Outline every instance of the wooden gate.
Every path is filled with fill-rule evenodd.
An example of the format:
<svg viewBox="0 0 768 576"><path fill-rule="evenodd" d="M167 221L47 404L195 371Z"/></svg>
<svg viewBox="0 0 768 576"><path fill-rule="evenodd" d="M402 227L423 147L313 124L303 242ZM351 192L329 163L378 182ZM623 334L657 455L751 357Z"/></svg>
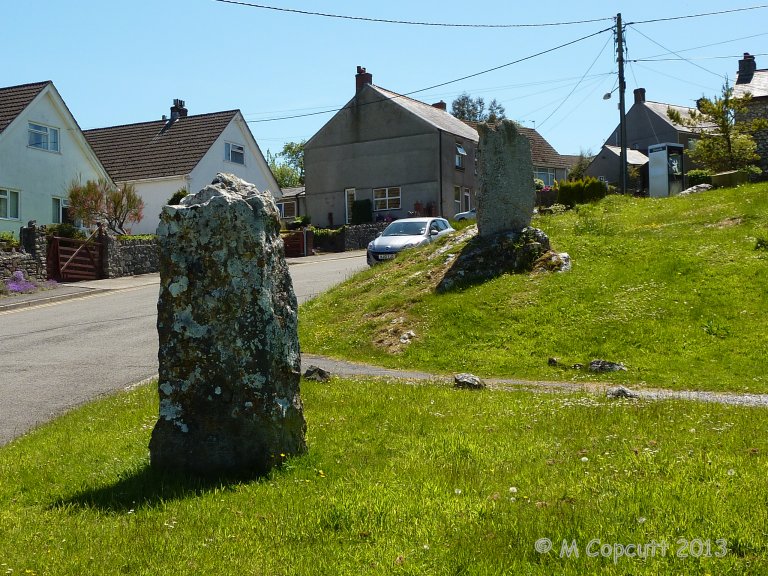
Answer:
<svg viewBox="0 0 768 576"><path fill-rule="evenodd" d="M61 237L54 237L50 239L48 246L47 261L48 277L59 281L95 280L103 277L103 255L102 244L99 240L98 231L96 231L86 240L79 240Z"/></svg>

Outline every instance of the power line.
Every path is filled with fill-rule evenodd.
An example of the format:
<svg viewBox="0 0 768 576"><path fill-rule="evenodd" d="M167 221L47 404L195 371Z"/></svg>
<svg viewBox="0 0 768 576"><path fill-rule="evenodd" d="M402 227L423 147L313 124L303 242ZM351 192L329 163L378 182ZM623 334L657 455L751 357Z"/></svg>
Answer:
<svg viewBox="0 0 768 576"><path fill-rule="evenodd" d="M715 56L691 58L685 60L692 63L695 60L706 60L729 59L737 59L742 57L742 53L737 55L721 56ZM664 58L656 57L654 58L648 58L629 60L632 62L657 62L676 61L680 61L680 58ZM766 56L768 53L754 53L753 56Z"/></svg>
<svg viewBox="0 0 768 576"><path fill-rule="evenodd" d="M513 61L478 72L455 79L405 93L392 98L384 98L364 104L363 105L371 104L402 97L406 97L440 87L459 82L505 68L566 47L614 29L610 27L565 43L524 57ZM345 107L337 107L316 112L263 119L253 120L248 120L247 123L259 123L300 118L336 112L339 111Z"/></svg>
<svg viewBox="0 0 768 576"><path fill-rule="evenodd" d="M722 78L722 76L708 69L701 66L682 56L678 53L674 51L667 48L654 40L633 26L632 25L632 29L639 33L648 40L665 50L670 54L674 54L676 56L681 60L685 61L698 68L719 78Z"/></svg>
<svg viewBox="0 0 768 576"><path fill-rule="evenodd" d="M753 38L768 35L768 31L763 33L760 33L728 40L713 43L704 45L697 46L692 48L682 49L677 51L678 53L687 52L704 48L706 48ZM651 59L666 55L668 52L663 53L665 54L659 54L651 56L646 57L647 59Z"/></svg>
<svg viewBox="0 0 768 576"><path fill-rule="evenodd" d="M677 20L695 18L708 16L719 15L754 10L768 8L768 4L764 5L759 5L750 7L738 8L726 10L711 12L688 15L673 17L661 18L630 22L627 22L626 25L651 23Z"/></svg>
<svg viewBox="0 0 768 576"><path fill-rule="evenodd" d="M601 18L573 21L531 24L474 24L446 23L385 19L344 15L277 7L235 0L213 0L221 3L237 5L247 7L312 16L358 21L403 25L456 28L495 28L499 29L549 27L591 23L612 20L612 18Z"/></svg>

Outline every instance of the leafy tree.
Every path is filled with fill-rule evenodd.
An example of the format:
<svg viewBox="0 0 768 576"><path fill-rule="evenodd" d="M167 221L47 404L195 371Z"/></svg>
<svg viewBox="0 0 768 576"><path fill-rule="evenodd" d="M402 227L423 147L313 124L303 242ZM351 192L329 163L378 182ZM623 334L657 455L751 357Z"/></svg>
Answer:
<svg viewBox="0 0 768 576"><path fill-rule="evenodd" d="M494 99L490 102L487 112L485 108L485 102L482 97L472 98L468 93L464 92L457 97L452 103L451 108L452 115L462 120L473 122L497 122L506 118L504 107Z"/></svg>
<svg viewBox="0 0 768 576"><path fill-rule="evenodd" d="M676 110L668 109L668 116L673 122L687 127L700 137L693 148L686 151L692 161L714 172L720 172L730 170L749 170L760 158L756 150L756 145L753 135L757 131L768 127L768 123L765 119L739 120L748 107L752 96L734 97L732 88L727 83L723 86L721 95L710 99L702 97L697 103L697 109L685 118Z"/></svg>
<svg viewBox="0 0 768 576"><path fill-rule="evenodd" d="M101 220L105 221L109 229L118 234L126 234L125 227L126 222L139 222L143 217L144 202L131 183L125 183L116 187L103 178L96 181L89 180L84 184L74 180L69 186L68 193L70 214L75 218L81 219L83 223L89 226Z"/></svg>
<svg viewBox="0 0 768 576"><path fill-rule="evenodd" d="M268 150L266 156L267 162L280 187L285 188L297 187L304 184L304 146L306 141L302 140L301 142L289 142L284 145L282 151L277 154L273 154Z"/></svg>
<svg viewBox="0 0 768 576"><path fill-rule="evenodd" d="M568 180L582 180L585 176L586 170L590 163L593 155L591 150L586 150L581 149L576 162L570 170L568 174Z"/></svg>
<svg viewBox="0 0 768 576"><path fill-rule="evenodd" d="M171 196L167 202L168 205L179 205L182 199L186 197L189 193L185 187L180 188Z"/></svg>

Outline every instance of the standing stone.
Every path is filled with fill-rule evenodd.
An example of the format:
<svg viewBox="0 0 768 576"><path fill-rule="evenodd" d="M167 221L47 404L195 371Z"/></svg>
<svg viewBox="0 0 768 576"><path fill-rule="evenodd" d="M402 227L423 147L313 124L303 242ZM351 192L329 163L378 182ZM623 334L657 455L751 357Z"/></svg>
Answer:
<svg viewBox="0 0 768 576"><path fill-rule="evenodd" d="M230 174L219 174L210 186L183 199L181 205L164 206L157 234L160 248L160 294L158 305L160 413L149 444L152 467L204 475L233 474L257 475L265 473L288 456L306 452L305 423L299 391L300 355L297 331L297 302L283 253L279 216L273 198Z"/></svg>
<svg viewBox="0 0 768 576"><path fill-rule="evenodd" d="M535 203L535 192L530 144L527 138L519 132L514 122L504 120L498 124L479 124L477 128L479 135L479 176L480 188L477 215L478 234L482 237L488 237L501 232L519 232L530 225Z"/></svg>

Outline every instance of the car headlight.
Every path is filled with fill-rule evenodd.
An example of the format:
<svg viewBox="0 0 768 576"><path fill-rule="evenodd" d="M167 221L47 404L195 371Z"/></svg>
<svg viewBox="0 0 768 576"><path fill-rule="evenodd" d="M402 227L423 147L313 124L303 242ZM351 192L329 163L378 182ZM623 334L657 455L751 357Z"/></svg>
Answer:
<svg viewBox="0 0 768 576"><path fill-rule="evenodd" d="M372 251L374 247L374 242L372 241L368 243L367 249L370 251Z"/></svg>

